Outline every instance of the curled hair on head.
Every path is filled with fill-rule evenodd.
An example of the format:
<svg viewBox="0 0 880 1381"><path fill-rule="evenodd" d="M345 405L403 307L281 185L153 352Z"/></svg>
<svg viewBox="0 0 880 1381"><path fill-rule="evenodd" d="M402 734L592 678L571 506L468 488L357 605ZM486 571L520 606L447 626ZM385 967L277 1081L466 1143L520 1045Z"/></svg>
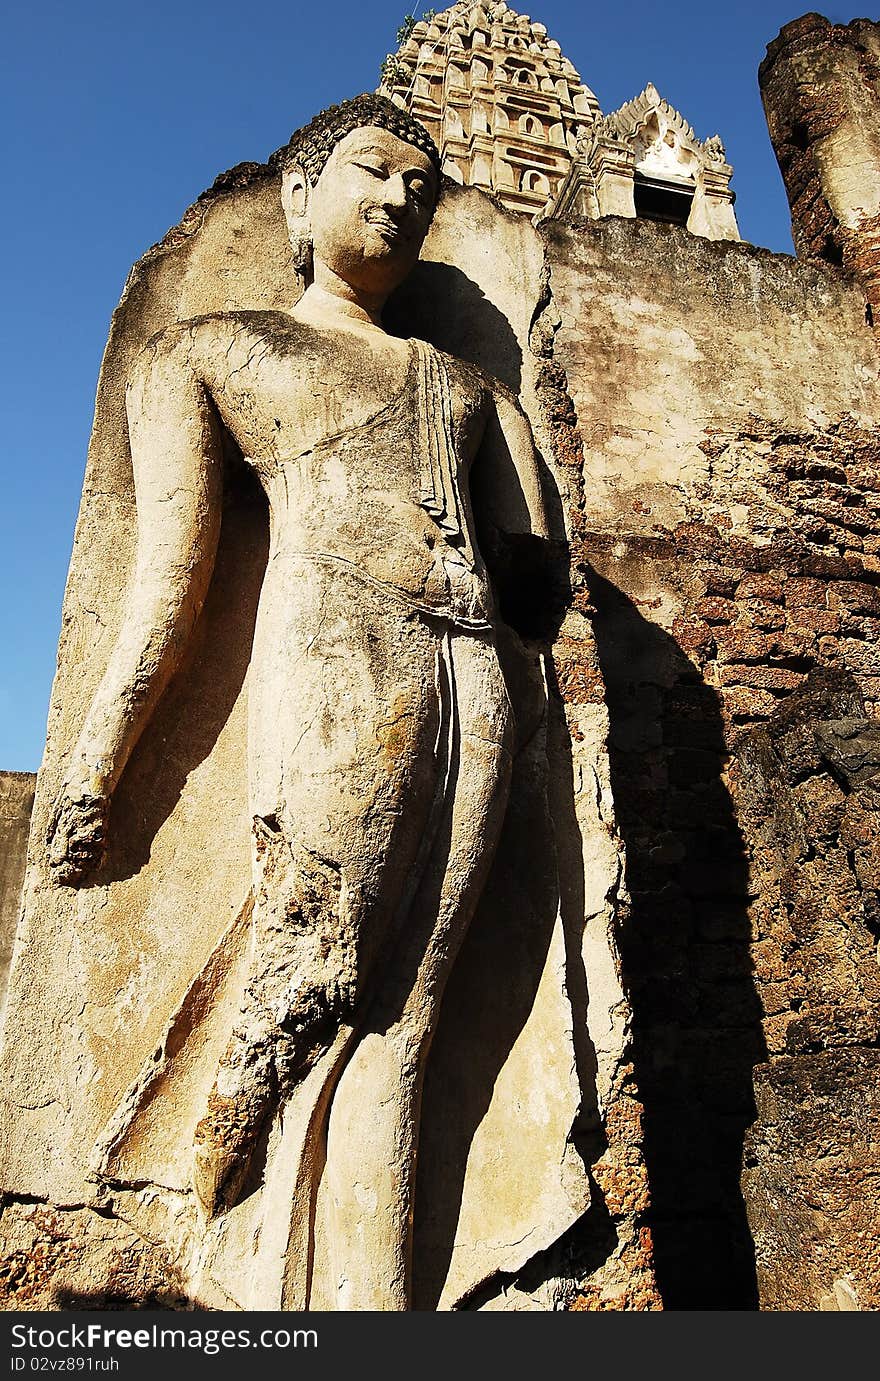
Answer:
<svg viewBox="0 0 880 1381"><path fill-rule="evenodd" d="M431 161L437 176L437 199L441 188L441 157L438 149L425 127L407 112L385 97L374 93L365 93L323 110L307 124L294 132L287 144L271 156L269 165L283 172L295 164L301 167L313 188L316 184L333 150L350 132L363 127L376 126L386 130L425 154ZM313 268L311 236L304 229L291 234L295 270L307 286L311 280Z"/></svg>
<svg viewBox="0 0 880 1381"><path fill-rule="evenodd" d="M441 172L441 160L439 150L424 126L406 111L385 97L374 93L365 93L323 110L306 125L294 132L287 144L271 157L270 163L283 171L295 162L303 168L312 186L316 183L333 149L353 130L367 126L376 126L386 130L424 153L434 166L439 191Z"/></svg>

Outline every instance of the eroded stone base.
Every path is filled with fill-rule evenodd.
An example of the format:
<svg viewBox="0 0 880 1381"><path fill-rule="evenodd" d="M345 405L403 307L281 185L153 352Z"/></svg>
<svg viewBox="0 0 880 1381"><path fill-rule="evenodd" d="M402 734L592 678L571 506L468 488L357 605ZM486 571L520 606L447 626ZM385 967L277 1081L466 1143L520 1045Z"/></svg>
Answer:
<svg viewBox="0 0 880 1381"><path fill-rule="evenodd" d="M0 1213L0 1307L3 1311L138 1310L154 1309L187 1310L199 1307L188 1296L181 1272L160 1248L141 1237L109 1210L100 1212L90 1208L59 1209L45 1204L7 1204Z"/></svg>

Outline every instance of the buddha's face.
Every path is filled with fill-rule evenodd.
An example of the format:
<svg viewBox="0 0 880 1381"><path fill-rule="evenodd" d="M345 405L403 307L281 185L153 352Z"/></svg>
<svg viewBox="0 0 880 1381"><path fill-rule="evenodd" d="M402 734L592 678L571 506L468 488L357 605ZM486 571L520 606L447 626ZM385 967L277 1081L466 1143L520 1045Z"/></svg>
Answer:
<svg viewBox="0 0 880 1381"><path fill-rule="evenodd" d="M349 133L333 150L316 184L306 192L303 209L308 218L314 254L315 276L319 280L322 265L357 291L388 294L407 276L417 259L433 213L438 189L435 170L428 156L390 132L376 126L364 126Z"/></svg>

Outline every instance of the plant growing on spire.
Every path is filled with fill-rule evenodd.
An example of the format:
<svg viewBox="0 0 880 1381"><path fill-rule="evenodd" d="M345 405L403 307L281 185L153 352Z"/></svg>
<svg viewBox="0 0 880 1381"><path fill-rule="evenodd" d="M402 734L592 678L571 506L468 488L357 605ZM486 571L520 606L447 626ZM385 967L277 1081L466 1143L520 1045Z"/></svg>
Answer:
<svg viewBox="0 0 880 1381"><path fill-rule="evenodd" d="M408 69L400 61L397 52L386 55L380 66L380 79L383 86L390 88L409 75ZM420 22L414 14L406 14L396 32L396 39L398 47L402 47L412 35L417 22L430 23L435 17L437 12L433 9L427 9L422 14Z"/></svg>

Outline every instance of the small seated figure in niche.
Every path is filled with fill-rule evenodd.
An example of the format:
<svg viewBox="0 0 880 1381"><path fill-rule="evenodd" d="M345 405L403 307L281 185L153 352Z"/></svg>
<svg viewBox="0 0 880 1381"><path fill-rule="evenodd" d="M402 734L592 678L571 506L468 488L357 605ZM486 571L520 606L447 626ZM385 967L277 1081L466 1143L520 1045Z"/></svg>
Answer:
<svg viewBox="0 0 880 1381"><path fill-rule="evenodd" d="M242 311L187 320L154 338L130 374L126 403L137 499L139 564L111 662L87 715L54 816L49 849L57 882L76 886L100 866L112 820L113 791L160 696L179 665L211 580L221 520L221 430L226 428L267 494L271 545L257 616L249 684L249 785L253 826L253 960L239 1015L194 1139L193 1187L209 1224L237 1204L266 1124L308 1083L310 1106L291 1195L307 1259L317 1181L324 1177L331 1212L326 1244L337 1309L407 1309L411 1302L411 1224L422 1080L443 991L492 860L508 796L514 724L497 645L497 601L477 537L516 533L524 551L542 552L549 534L530 427L513 394L485 373L420 341L394 338L382 328L382 307L417 261L439 195L440 155L423 127L383 97L365 95L329 109L292 137L283 162L282 199L296 264L307 286L292 313ZM308 1308L311 1265L286 1294L291 1308Z"/></svg>

